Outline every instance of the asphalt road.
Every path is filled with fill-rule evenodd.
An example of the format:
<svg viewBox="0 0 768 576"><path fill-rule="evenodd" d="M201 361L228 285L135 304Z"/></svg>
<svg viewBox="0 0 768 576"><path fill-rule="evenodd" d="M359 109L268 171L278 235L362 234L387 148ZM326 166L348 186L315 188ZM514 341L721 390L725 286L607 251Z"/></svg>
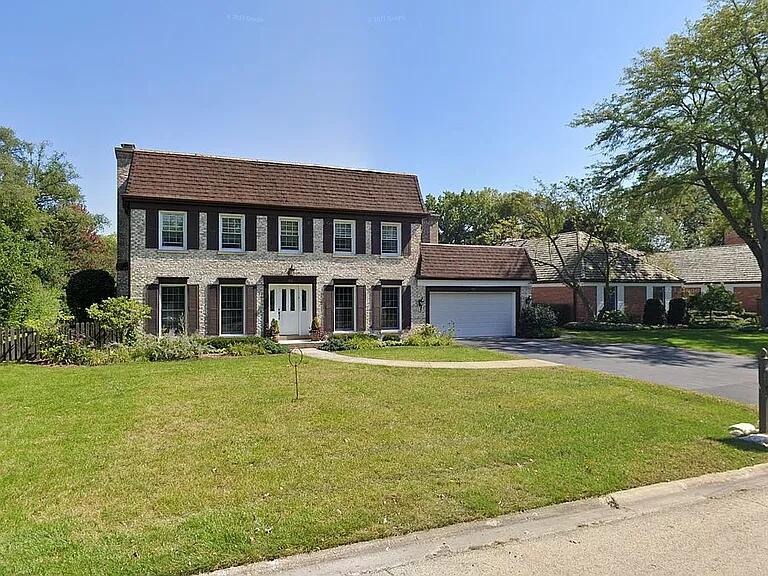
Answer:
<svg viewBox="0 0 768 576"><path fill-rule="evenodd" d="M689 350L681 348L640 344L579 344L555 340L490 339L465 339L463 343L568 365L595 370L722 397L750 404L757 404L758 389L757 382L757 360L750 357Z"/></svg>

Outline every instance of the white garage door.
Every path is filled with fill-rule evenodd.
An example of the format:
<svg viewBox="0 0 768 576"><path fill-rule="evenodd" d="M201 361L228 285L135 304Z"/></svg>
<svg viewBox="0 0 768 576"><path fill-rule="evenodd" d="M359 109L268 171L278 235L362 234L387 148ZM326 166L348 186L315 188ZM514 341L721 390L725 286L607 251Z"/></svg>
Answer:
<svg viewBox="0 0 768 576"><path fill-rule="evenodd" d="M452 325L455 329L456 336L462 337L481 336L514 336L516 325L516 292L436 292L432 291L430 295L430 323L442 330L448 330Z"/></svg>

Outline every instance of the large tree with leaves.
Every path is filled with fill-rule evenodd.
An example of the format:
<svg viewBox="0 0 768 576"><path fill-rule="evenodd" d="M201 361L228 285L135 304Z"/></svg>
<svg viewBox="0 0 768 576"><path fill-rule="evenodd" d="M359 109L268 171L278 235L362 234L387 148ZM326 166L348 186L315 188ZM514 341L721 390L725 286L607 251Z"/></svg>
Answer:
<svg viewBox="0 0 768 576"><path fill-rule="evenodd" d="M623 90L577 117L575 124L600 127L594 145L607 153L607 159L596 167L596 175L609 187L628 182L645 200L678 201L684 192L692 188L701 189L752 251L762 271L762 323L768 327L768 239L765 201L766 165L768 158L768 0L730 0L714 2L700 20L689 25L684 33L672 36L663 47L643 51L625 72L622 80Z"/></svg>

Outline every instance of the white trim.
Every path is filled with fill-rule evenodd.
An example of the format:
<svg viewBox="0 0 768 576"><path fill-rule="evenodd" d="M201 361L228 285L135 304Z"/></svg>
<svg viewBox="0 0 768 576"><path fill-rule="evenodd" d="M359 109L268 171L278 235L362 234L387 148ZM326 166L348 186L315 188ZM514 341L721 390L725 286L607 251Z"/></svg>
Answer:
<svg viewBox="0 0 768 576"><path fill-rule="evenodd" d="M356 332L357 328L357 285L353 284L340 284L338 285L334 285L333 319L333 333L352 333ZM348 288L352 289L352 314L353 326L352 330L336 330L336 313L335 296L337 288Z"/></svg>
<svg viewBox="0 0 768 576"><path fill-rule="evenodd" d="M333 219L333 254L337 256L352 256L357 254L356 247L356 223L354 220L338 219ZM351 251L339 251L336 247L336 224L349 224L351 229Z"/></svg>
<svg viewBox="0 0 768 576"><path fill-rule="evenodd" d="M398 288L398 328L383 328L383 305L380 306L380 313L381 317L380 321L382 325L381 332L384 333L393 333L402 331L403 295L403 285L381 285L382 294L381 297L383 303L383 290L386 288Z"/></svg>
<svg viewBox="0 0 768 576"><path fill-rule="evenodd" d="M494 287L498 286L505 287L518 287L531 286L532 282L528 280L469 280L463 279L459 280L433 279L419 279L416 286L434 286L479 287Z"/></svg>
<svg viewBox="0 0 768 576"><path fill-rule="evenodd" d="M183 287L184 300L183 315L183 319L184 323L183 328L183 333L187 333L188 319L187 317L188 313L188 303L187 284L163 284L159 284L158 305L158 324L157 328L159 336L163 334L162 328L163 298L163 288L174 287Z"/></svg>
<svg viewBox="0 0 768 576"><path fill-rule="evenodd" d="M187 211L158 210L158 249L166 251L182 251L187 250L187 232L188 228L187 215ZM163 229L163 215L178 215L183 215L183 246L164 246L162 237Z"/></svg>
<svg viewBox="0 0 768 576"><path fill-rule="evenodd" d="M297 217L288 217L280 216L278 219L278 252L285 254L299 254L303 253L303 218ZM281 230L282 222L286 222L289 221L298 222L298 250L292 249L283 249L282 244L282 235Z"/></svg>
<svg viewBox="0 0 768 576"><path fill-rule="evenodd" d="M382 257L400 257L402 254L402 224L398 222L380 222L379 241L379 252ZM386 253L383 250L383 228L385 225L390 226L395 226L397 229L397 252L395 253L390 252Z"/></svg>
<svg viewBox="0 0 768 576"><path fill-rule="evenodd" d="M230 213L219 213L219 252L232 253L241 253L246 251L245 243L245 237L246 219L244 214ZM238 218L241 222L241 229L240 238L241 248L223 248L223 224L222 222L223 218Z"/></svg>
<svg viewBox="0 0 768 576"><path fill-rule="evenodd" d="M219 287L218 310L219 330L219 335L225 337L235 337L244 336L246 333L246 303L245 284L220 284ZM243 329L242 333L223 333L222 328L222 304L221 289L222 287L240 288L242 291L242 311Z"/></svg>

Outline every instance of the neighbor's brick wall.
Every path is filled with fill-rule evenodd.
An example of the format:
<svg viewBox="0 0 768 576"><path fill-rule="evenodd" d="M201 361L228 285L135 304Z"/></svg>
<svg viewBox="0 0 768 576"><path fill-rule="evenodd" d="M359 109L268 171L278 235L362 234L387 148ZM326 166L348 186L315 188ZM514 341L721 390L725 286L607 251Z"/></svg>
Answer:
<svg viewBox="0 0 768 576"><path fill-rule="evenodd" d="M566 286L550 286L534 285L532 288L532 298L534 303L562 305L567 305L573 308L573 290ZM597 313L596 307L597 303L597 289L594 285L582 288L592 307L593 312ZM578 321L584 321L588 320L588 312L580 297L576 297L576 310L575 319Z"/></svg>
<svg viewBox="0 0 768 576"><path fill-rule="evenodd" d="M734 295L744 308L745 311L750 312L759 313L760 287L734 287Z"/></svg>
<svg viewBox="0 0 768 576"><path fill-rule="evenodd" d="M267 251L267 216L257 216L257 251L241 253L220 253L216 250L201 249L207 247L207 212L199 212L200 249L181 252L170 252L145 248L145 209L131 209L130 244L131 256L130 297L142 301L146 285L154 283L158 276L177 276L188 277L188 283L200 285L199 327L204 330L207 305L207 285L216 283L218 277L246 277L248 285L259 285L257 301L257 333L263 333L263 276L285 276L289 267L294 266L296 276L317 276L317 292L315 296L318 316L323 317L323 288L335 278L357 279L359 284L366 286L366 330L370 330L371 316L371 287L383 279L402 279L405 285L411 285L412 325L424 324L426 311L418 308L418 300L424 298L424 290L416 285L415 277L422 236L421 224L412 224L409 256L394 258L371 254L371 222L366 222L366 255L335 256L323 252L323 219L313 219L314 252L297 255L285 255Z"/></svg>
<svg viewBox="0 0 768 576"><path fill-rule="evenodd" d="M640 286L624 286L624 311L633 321L641 321L647 297L646 289L646 285Z"/></svg>

